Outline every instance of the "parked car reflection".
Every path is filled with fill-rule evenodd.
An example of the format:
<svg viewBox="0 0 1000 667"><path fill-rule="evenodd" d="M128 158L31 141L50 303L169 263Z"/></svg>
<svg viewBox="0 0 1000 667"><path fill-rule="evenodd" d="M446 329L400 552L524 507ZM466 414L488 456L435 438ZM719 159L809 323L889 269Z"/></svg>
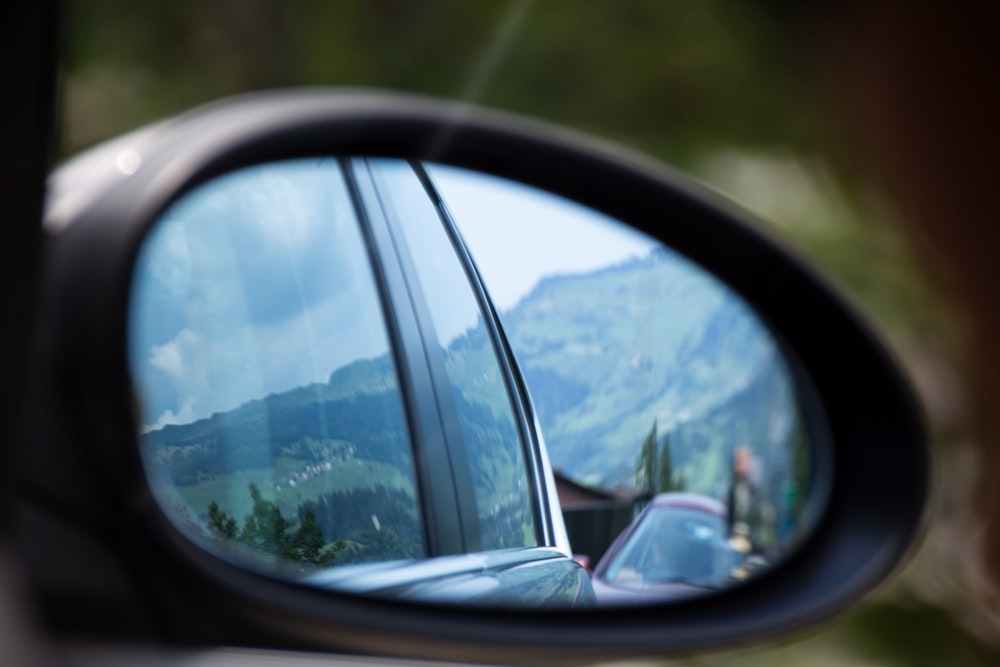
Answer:
<svg viewBox="0 0 1000 667"><path fill-rule="evenodd" d="M651 601L685 597L700 594L725 586L730 579L740 554L728 544L727 513L723 503L699 494L671 492L657 495L608 549L594 570L593 585L599 604L633 604L644 599Z"/></svg>

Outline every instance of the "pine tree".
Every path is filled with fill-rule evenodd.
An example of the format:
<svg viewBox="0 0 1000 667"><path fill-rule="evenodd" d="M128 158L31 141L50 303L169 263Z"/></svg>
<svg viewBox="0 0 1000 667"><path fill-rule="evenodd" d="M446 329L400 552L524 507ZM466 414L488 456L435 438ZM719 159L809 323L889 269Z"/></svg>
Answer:
<svg viewBox="0 0 1000 667"><path fill-rule="evenodd" d="M643 443L635 468L635 485L638 490L649 493L655 493L655 488L657 461L657 447L656 443L657 429L657 423L655 419L653 424Z"/></svg>
<svg viewBox="0 0 1000 667"><path fill-rule="evenodd" d="M675 474L673 469L672 456L672 449L670 440L668 436L664 435L660 447L660 454L657 484L657 492L674 492L685 491L686 483L683 473Z"/></svg>
<svg viewBox="0 0 1000 667"><path fill-rule="evenodd" d="M282 516L278 507L273 501L265 500L256 484L250 484L249 489L253 504L252 512L245 517L243 527L239 537L240 541L263 551L277 554L281 553L290 540L287 532L291 525L289 521Z"/></svg>
<svg viewBox="0 0 1000 667"><path fill-rule="evenodd" d="M657 485L657 492L663 492L675 490L673 477L671 451L670 439L665 435L660 446L660 452Z"/></svg>
<svg viewBox="0 0 1000 667"><path fill-rule="evenodd" d="M236 539L237 523L235 519L220 509L219 504L214 501L209 504L208 510L209 524L210 528L222 537L229 539Z"/></svg>

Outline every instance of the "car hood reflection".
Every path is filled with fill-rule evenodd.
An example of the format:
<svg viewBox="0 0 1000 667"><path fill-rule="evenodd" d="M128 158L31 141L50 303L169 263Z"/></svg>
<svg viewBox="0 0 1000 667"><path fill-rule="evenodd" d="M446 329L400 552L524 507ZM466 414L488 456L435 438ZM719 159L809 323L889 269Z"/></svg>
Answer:
<svg viewBox="0 0 1000 667"><path fill-rule="evenodd" d="M715 590L714 588L698 586L678 581L666 582L658 582L646 581L615 585L605 580L594 578L592 584L600 606L633 606L639 604L649 604L704 595Z"/></svg>
<svg viewBox="0 0 1000 667"><path fill-rule="evenodd" d="M302 579L302 583L333 590L426 602L483 606L591 606L596 603L589 586L580 586L581 578L587 578L585 570L578 566L567 570L565 553L551 548L530 548L526 549L510 549L421 560L402 560L334 567L314 573Z"/></svg>

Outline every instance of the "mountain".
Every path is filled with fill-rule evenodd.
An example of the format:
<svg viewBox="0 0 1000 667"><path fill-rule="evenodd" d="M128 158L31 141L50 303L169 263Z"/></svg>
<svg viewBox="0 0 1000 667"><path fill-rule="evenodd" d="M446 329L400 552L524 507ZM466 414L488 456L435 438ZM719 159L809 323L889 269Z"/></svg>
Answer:
<svg viewBox="0 0 1000 667"><path fill-rule="evenodd" d="M654 252L648 256L588 274L550 277L541 281L518 305L500 316L527 381L554 466L575 481L596 487L632 486L641 446L654 423L662 441L670 441L675 466L683 469L690 489L709 494L727 481L733 448L749 444L773 457L783 449L793 426L787 417L793 398L780 352L756 316L711 277L667 252ZM757 418L739 417L744 405L755 402ZM785 425L775 431L771 426L784 418ZM711 434L704 427L706 422L714 425Z"/></svg>
<svg viewBox="0 0 1000 667"><path fill-rule="evenodd" d="M644 441L653 428L661 461L666 458L687 490L718 496L730 482L734 449L749 446L763 463L768 483L785 485L807 456L790 380L779 348L750 310L710 276L665 250L593 272L546 277L501 319L530 391L554 467L579 483L605 488L634 486ZM216 500L224 483L240 482L240 498L247 480L289 495L284 507L292 511L306 483L320 484L304 472L326 464L323 489L372 488L390 478L392 486L415 494L404 418L392 362L387 356L354 361L332 372L328 381L274 394L189 424L168 426L140 436L152 467L167 474L191 506L207 506L205 499ZM503 392L482 384L503 385L499 375L490 372L489 340L481 323L453 341L445 353L449 374L467 389L455 397L491 429L502 412ZM248 501L235 499L227 509L238 516ZM490 461L498 471L515 465L515 461ZM496 456L494 449L477 444L484 456Z"/></svg>

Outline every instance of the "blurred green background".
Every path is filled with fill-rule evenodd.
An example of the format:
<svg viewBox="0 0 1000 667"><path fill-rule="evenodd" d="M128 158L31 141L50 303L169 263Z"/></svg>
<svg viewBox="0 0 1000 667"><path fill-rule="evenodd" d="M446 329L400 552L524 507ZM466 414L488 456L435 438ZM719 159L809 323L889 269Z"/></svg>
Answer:
<svg viewBox="0 0 1000 667"><path fill-rule="evenodd" d="M422 92L537 116L620 142L682 168L757 214L766 228L813 259L879 327L901 358L924 398L935 439L935 490L926 538L897 578L843 616L807 633L749 647L675 660L649 659L660 665L1000 665L1000 653L991 652L989 627L974 606L963 548L969 543L969 463L957 359L959 339L954 317L936 296L893 221L893 209L842 147L838 115L811 46L822 38L822 27L792 3L762 0L475 0L179 0L141 3L122 0L65 0L61 157L143 124L223 96L266 88L309 85L372 86Z"/></svg>

